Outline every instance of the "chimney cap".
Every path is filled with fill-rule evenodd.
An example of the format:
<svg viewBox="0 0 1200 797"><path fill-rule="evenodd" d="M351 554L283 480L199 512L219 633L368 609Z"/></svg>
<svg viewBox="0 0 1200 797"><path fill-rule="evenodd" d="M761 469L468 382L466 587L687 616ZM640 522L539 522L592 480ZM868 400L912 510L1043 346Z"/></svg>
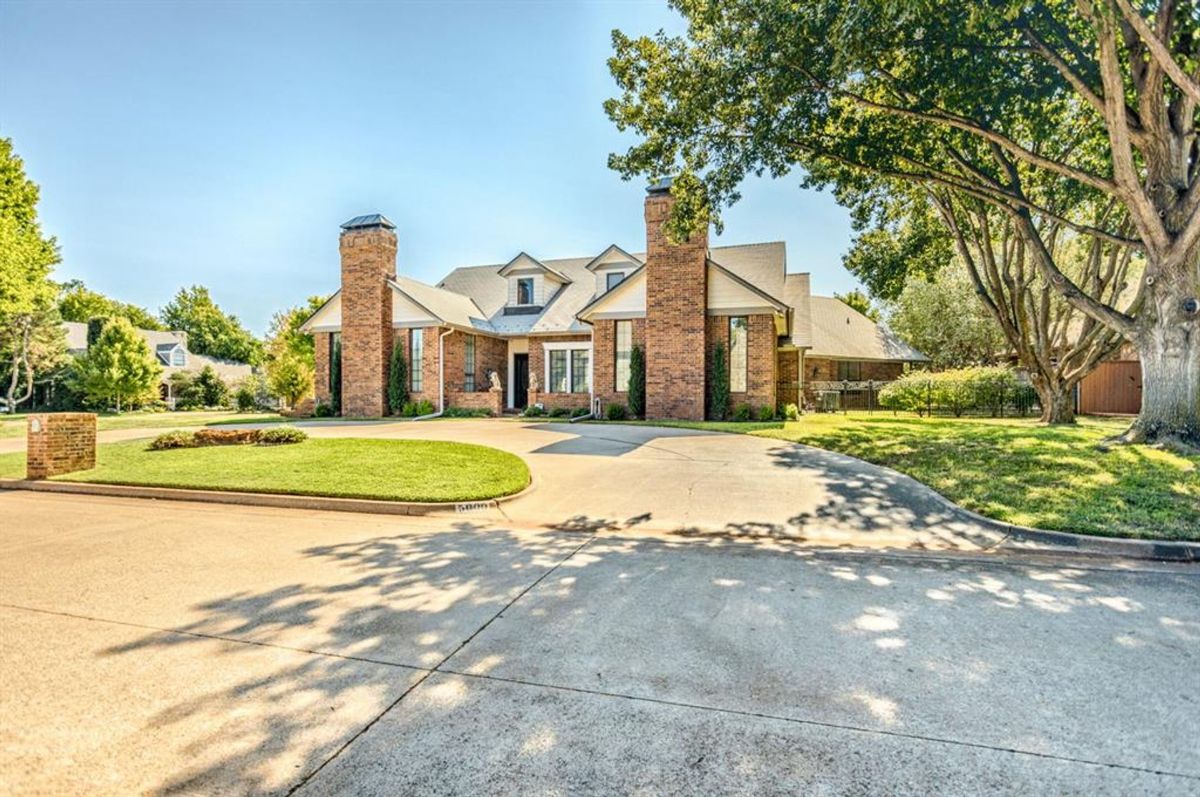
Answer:
<svg viewBox="0 0 1200 797"><path fill-rule="evenodd" d="M374 228L378 227L392 230L396 229L396 225L389 220L386 216L377 213L375 214L363 215L355 217L340 225L342 230L352 230Z"/></svg>
<svg viewBox="0 0 1200 797"><path fill-rule="evenodd" d="M646 190L648 194L653 195L669 193L673 183L673 177L665 177L650 185Z"/></svg>

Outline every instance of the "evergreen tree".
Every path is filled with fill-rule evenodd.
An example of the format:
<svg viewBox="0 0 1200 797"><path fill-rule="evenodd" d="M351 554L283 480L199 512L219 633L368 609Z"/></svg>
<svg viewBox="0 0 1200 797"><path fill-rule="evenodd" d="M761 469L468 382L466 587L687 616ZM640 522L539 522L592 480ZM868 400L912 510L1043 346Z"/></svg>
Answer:
<svg viewBox="0 0 1200 797"><path fill-rule="evenodd" d="M388 408L394 414L398 414L409 399L408 378L408 369L403 346L398 344L393 346L389 369L388 398Z"/></svg>
<svg viewBox="0 0 1200 797"><path fill-rule="evenodd" d="M216 407L224 405L228 397L228 387L211 366L206 365L196 377L195 382L200 394L204 406L211 407Z"/></svg>
<svg viewBox="0 0 1200 797"><path fill-rule="evenodd" d="M342 406L342 358L340 339L332 348L330 358L330 370L331 388L330 392L331 406L335 415L340 415Z"/></svg>
<svg viewBox="0 0 1200 797"><path fill-rule="evenodd" d="M631 415L636 418L644 418L645 408L646 389L645 374L645 361L642 349L639 345L634 345L631 350L630 361L630 376L628 386L628 405Z"/></svg>
<svg viewBox="0 0 1200 797"><path fill-rule="evenodd" d="M161 369L144 337L124 318L114 318L107 323L96 342L75 363L75 381L81 392L93 403L112 403L119 413L123 407L132 406L155 397Z"/></svg>
<svg viewBox="0 0 1200 797"><path fill-rule="evenodd" d="M729 372L724 343L718 342L713 350L709 383L709 415L712 420L725 420L728 416L730 399Z"/></svg>

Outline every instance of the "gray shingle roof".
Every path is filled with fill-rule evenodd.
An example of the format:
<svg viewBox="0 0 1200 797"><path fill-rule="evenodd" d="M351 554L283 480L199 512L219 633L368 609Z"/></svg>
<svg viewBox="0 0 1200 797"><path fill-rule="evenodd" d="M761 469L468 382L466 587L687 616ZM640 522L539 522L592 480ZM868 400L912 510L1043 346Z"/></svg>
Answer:
<svg viewBox="0 0 1200 797"><path fill-rule="evenodd" d="M253 373L253 368L248 364L211 357L188 351L187 364L183 367L166 365L159 356L159 364L163 366L162 379L167 379L172 373L184 371L198 372L208 365L225 381L232 382L245 378ZM187 334L181 331L137 329L138 333L146 340L152 351L158 354L168 353L179 344L187 350ZM79 322L62 322L66 333L68 350L75 354L82 354L87 351L87 324Z"/></svg>
<svg viewBox="0 0 1200 797"><path fill-rule="evenodd" d="M829 357L858 360L880 360L927 361L927 357L904 342L884 328L836 298L817 296L810 296L812 338L811 347L805 356L814 357Z"/></svg>

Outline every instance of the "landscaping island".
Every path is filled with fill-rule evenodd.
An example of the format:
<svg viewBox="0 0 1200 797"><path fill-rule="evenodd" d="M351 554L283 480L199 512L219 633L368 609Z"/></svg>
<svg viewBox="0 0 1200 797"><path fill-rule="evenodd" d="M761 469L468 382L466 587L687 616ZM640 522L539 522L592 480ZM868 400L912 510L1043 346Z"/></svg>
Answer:
<svg viewBox="0 0 1200 797"><path fill-rule="evenodd" d="M64 481L421 502L453 502L483 500L511 495L527 487L530 477L526 464L513 454L474 444L432 441L337 438L311 439L292 445L228 445L149 451L149 438L100 445L97 452L98 464L95 469L56 476L55 481ZM0 478L24 478L25 452L0 455Z"/></svg>
<svg viewBox="0 0 1200 797"><path fill-rule="evenodd" d="M1080 417L1074 426L1045 426L1032 419L928 418L882 413L806 414L799 421L741 422L657 421L655 425L757 435L795 442L846 454L908 474L961 506L993 519L1036 528L1093 535L1161 540L1200 540L1200 457L1187 457L1143 445L1102 447L1102 440L1126 430L1130 419Z"/></svg>

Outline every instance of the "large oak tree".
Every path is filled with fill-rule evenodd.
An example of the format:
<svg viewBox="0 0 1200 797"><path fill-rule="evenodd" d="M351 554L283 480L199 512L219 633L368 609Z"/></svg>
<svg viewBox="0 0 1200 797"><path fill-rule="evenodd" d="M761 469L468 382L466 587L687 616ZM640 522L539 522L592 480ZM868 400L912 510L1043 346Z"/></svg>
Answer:
<svg viewBox="0 0 1200 797"><path fill-rule="evenodd" d="M1045 280L1078 310L1130 340L1140 355L1144 376L1143 408L1126 439L1200 446L1200 201L1195 117L1200 97L1196 2L1116 0L881 0L847 3L836 0L671 0L689 21L687 35L630 38L616 31L610 67L623 93L605 106L618 128L635 130L643 140L609 163L626 177L678 175L673 190L678 198L672 229L677 236L719 217L719 208L738 199L738 187L746 174L768 172L778 177L801 165L809 183L842 185L861 179L904 181L945 190L956 200L982 202L1003 213ZM1116 307L1061 269L1046 235L1048 221L1113 244L1140 248L1146 258L1139 299L1132 312ZM1075 212L1059 213L1040 202L1048 194L1076 193L1085 207L1110 198L1116 209L1100 227Z"/></svg>

